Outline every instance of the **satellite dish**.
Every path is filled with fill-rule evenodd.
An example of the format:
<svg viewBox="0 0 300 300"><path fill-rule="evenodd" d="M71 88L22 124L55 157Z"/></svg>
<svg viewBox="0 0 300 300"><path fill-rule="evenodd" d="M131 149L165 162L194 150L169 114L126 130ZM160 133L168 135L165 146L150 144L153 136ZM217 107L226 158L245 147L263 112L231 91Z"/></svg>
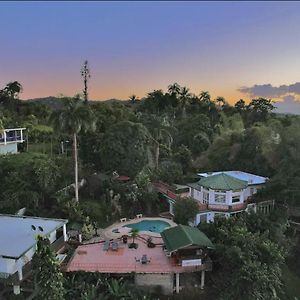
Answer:
<svg viewBox="0 0 300 300"><path fill-rule="evenodd" d="M36 229L37 228L33 225L31 225L31 228L34 232Z"/></svg>
<svg viewBox="0 0 300 300"><path fill-rule="evenodd" d="M39 231L43 232L43 228L40 226L38 226Z"/></svg>

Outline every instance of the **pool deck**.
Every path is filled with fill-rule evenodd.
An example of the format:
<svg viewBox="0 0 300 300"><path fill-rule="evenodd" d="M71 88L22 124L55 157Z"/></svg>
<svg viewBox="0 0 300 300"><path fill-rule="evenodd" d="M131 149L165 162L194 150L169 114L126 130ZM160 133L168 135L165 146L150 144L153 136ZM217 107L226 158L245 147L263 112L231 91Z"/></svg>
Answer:
<svg viewBox="0 0 300 300"><path fill-rule="evenodd" d="M117 222L115 223L103 230L103 235L108 239L116 239L121 237L125 234L123 233L119 233L113 232L114 229L118 229L124 227L126 227L126 225L137 223L145 220L152 221L162 221L167 223L171 226L169 227L173 227L177 226L177 224L171 220L169 219L158 217L141 217L143 218L138 218L127 220L129 221L121 222ZM160 238L161 237L160 233L153 232L149 231L139 231L138 235L146 235L148 236Z"/></svg>
<svg viewBox="0 0 300 300"><path fill-rule="evenodd" d="M140 238L136 238L136 242L138 245L138 249L131 249L127 246L130 242L129 240L127 245L120 241L118 248L115 252L111 249L104 251L104 243L99 243L87 245L82 245L77 248L66 268L66 272L75 272L79 271L92 272L122 274L129 274L133 272L138 273L156 273L160 274L165 273L176 273L195 272L203 270L210 270L212 266L205 263L199 266L187 267L183 267L177 264L176 260L172 257L167 257L166 253L163 249L162 245L163 241L162 238L154 238L156 243L161 243L154 248L147 247L147 243ZM142 258L145 254L149 260L146 264L142 264ZM141 237L146 238L146 235Z"/></svg>

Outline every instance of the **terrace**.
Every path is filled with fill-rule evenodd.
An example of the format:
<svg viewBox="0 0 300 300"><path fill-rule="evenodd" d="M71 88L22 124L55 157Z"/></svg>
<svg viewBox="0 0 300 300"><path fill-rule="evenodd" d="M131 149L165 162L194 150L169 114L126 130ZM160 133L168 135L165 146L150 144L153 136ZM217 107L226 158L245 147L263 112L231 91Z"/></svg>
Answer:
<svg viewBox="0 0 300 300"><path fill-rule="evenodd" d="M66 268L67 272L83 271L88 272L111 273L118 274L138 273L149 274L162 274L195 272L205 270L211 270L211 261L208 259L200 265L194 266L189 266L185 267L180 265L180 261L175 257L168 257L162 245L164 241L160 238L155 238L156 246L153 248L149 248L145 240L148 236L141 236L138 240L138 249L130 249L128 245L118 240L119 245L117 250L111 249L104 249L105 242L101 242L96 244L82 245L77 248L72 258ZM143 261L143 257L148 259Z"/></svg>

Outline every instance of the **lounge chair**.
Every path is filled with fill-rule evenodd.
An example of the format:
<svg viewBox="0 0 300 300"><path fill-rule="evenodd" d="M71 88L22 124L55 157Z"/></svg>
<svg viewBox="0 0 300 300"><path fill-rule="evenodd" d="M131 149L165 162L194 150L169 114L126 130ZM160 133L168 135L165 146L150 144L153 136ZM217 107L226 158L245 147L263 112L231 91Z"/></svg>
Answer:
<svg viewBox="0 0 300 300"><path fill-rule="evenodd" d="M120 221L122 223L127 221L127 218L121 218Z"/></svg>
<svg viewBox="0 0 300 300"><path fill-rule="evenodd" d="M105 242L103 246L103 250L105 251L108 251L110 247L110 241L109 240L105 241Z"/></svg>
<svg viewBox="0 0 300 300"><path fill-rule="evenodd" d="M138 219L143 217L143 215L142 214L138 214L137 213L136 218L138 218Z"/></svg>
<svg viewBox="0 0 300 300"><path fill-rule="evenodd" d="M118 241L113 241L112 244L112 249L113 251L117 251L119 246Z"/></svg>

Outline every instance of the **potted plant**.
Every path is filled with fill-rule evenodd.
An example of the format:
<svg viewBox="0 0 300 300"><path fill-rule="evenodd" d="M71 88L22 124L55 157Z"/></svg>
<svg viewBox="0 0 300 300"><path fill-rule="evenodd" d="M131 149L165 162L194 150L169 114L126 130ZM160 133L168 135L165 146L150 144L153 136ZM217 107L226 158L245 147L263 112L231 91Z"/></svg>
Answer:
<svg viewBox="0 0 300 300"><path fill-rule="evenodd" d="M122 238L124 244L127 244L128 236L127 235L123 235Z"/></svg>
<svg viewBox="0 0 300 300"><path fill-rule="evenodd" d="M138 235L139 230L137 229L132 229L131 233L131 237L133 238L132 242L129 246L129 248L133 248L137 249L138 245L138 244L135 243L135 239Z"/></svg>

